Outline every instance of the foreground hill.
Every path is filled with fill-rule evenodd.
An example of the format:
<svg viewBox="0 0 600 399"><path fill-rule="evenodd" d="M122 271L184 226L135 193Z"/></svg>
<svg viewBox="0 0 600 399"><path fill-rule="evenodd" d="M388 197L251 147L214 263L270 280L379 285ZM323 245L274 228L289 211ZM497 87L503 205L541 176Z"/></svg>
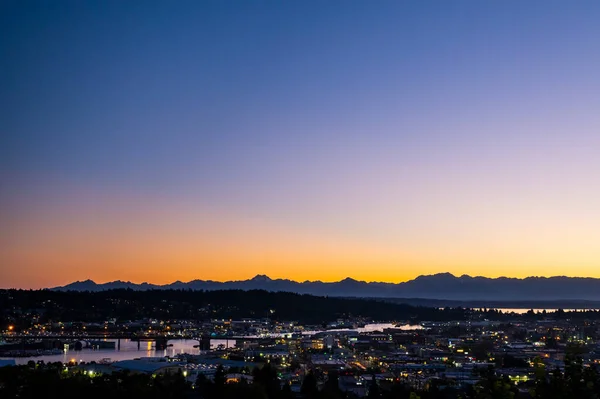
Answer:
<svg viewBox="0 0 600 399"><path fill-rule="evenodd" d="M115 289L92 292L83 291L19 290L0 290L0 325L11 323L20 326L31 326L34 318L38 324L53 321L102 322L112 319L120 321L149 319L168 320L201 320L214 319L269 318L273 320L294 320L304 324L319 324L346 318L365 318L369 320L403 320L416 322L422 320L465 320L471 313L463 308L441 309L390 303L372 299L326 297L260 290L225 290L203 291L181 290L137 290Z"/></svg>
<svg viewBox="0 0 600 399"><path fill-rule="evenodd" d="M195 280L188 282L176 282L164 285L157 285L146 283L139 284L120 281L98 284L90 280L73 283L52 289L62 291L102 291L112 289L121 289L146 290L155 289L224 290L234 289L241 290L253 290L258 289L276 292L281 291L324 296L388 298L414 298L456 300L536 301L567 300L581 300L596 301L600 300L600 279L592 278L550 277L530 277L522 279L501 277L497 278L473 277L466 275L458 277L448 273L421 276L403 283L388 283L359 281L349 278L336 282L307 281L300 282L284 279L272 279L262 274L248 280L220 282L208 280Z"/></svg>

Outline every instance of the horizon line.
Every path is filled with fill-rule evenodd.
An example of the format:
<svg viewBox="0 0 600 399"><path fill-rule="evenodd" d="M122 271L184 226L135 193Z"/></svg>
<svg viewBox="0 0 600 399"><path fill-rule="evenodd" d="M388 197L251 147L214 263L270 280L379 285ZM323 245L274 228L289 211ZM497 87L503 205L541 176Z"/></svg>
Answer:
<svg viewBox="0 0 600 399"><path fill-rule="evenodd" d="M101 285L119 282L129 284L143 285L146 284L161 287L171 285L177 283L187 284L198 281L219 283L223 284L226 283L243 282L250 281L258 277L263 278L265 277L272 281L288 281L300 284L307 283L324 283L329 284L338 283L347 280L351 280L362 283L370 283L391 284L396 285L410 282L422 277L430 277L443 275L447 275L456 278L468 277L471 278L482 278L494 280L502 279L523 280L534 278L541 278L545 279L558 278L589 279L596 279L600 280L600 277L556 275L550 276L533 275L524 277L513 277L505 276L491 277L480 275L473 276L468 274L457 275L450 272L441 272L437 273L417 275L416 277L399 282L368 280L358 280L348 276L338 280L305 280L301 281L287 278L272 278L265 274L257 274L252 277L244 279L216 280L210 279L204 280L200 278L185 281L177 280L165 283L152 283L147 281L137 282L126 280L109 280L104 282L100 282L90 279L72 281L68 283L49 287L37 288L37 290L49 289L64 287L76 283L91 282L97 285ZM36 290L32 288L26 288L10 287L1 289L15 289Z"/></svg>

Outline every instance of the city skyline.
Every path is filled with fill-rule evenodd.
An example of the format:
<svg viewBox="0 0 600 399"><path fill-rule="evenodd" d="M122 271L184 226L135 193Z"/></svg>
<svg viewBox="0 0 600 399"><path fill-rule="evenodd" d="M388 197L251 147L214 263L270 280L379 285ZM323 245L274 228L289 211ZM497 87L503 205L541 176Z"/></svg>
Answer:
<svg viewBox="0 0 600 399"><path fill-rule="evenodd" d="M360 2L190 2L14 2L0 4L0 132L0 287L36 288L57 286L79 280L169 283L178 280L242 280L258 274L295 280L337 281L347 277L368 281L404 282L420 275L446 272L491 277L566 276L599 277L600 173L600 44L600 4L588 0L567 5L558 1L483 3L472 1L381 2L377 5Z"/></svg>

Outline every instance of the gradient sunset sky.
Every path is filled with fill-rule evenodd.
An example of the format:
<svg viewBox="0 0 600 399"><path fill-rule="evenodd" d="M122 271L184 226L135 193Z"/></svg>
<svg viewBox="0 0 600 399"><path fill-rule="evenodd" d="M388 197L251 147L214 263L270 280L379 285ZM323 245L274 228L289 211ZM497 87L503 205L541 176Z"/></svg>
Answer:
<svg viewBox="0 0 600 399"><path fill-rule="evenodd" d="M331 281L351 277L362 280L400 282L422 274L439 273L523 277L533 275L600 276L600 1L147 1L4 1L0 2L0 287L45 288L85 279L164 283L197 279L231 280L249 278L259 273L275 278Z"/></svg>

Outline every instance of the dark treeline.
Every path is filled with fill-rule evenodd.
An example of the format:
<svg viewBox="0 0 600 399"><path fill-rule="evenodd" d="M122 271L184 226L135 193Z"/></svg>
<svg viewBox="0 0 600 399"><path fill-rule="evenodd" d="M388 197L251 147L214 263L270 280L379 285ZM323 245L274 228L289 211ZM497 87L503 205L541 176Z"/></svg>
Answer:
<svg viewBox="0 0 600 399"><path fill-rule="evenodd" d="M5 313L0 317L16 319L26 316L30 319L35 318L40 323L51 321L77 321L100 322L113 318L122 321L149 318L168 320L182 319L241 318L246 317L259 318L268 317L274 320L293 320L306 324L319 324L340 318L363 317L374 320L460 320L468 317L468 310L457 308L441 310L433 308L388 303L372 300L334 298L279 292L230 290L216 291L166 290L135 291L123 289L97 292L89 292L37 290L0 290L0 308Z"/></svg>
<svg viewBox="0 0 600 399"><path fill-rule="evenodd" d="M190 388L182 375L163 375L153 376L145 374L131 374L127 372L115 372L111 374L98 375L92 378L82 372L71 372L66 370L62 363L54 363L45 365L0 367L0 398L88 398L146 398L150 399L167 398L182 398L189 397Z"/></svg>
<svg viewBox="0 0 600 399"><path fill-rule="evenodd" d="M138 398L261 399L348 399L357 397L340 389L338 372L332 371L326 376L323 384L319 384L316 375L311 371L304 377L300 390L300 395L293 393L289 384L279 379L277 369L268 364L255 368L248 374L249 378L243 378L234 383L227 383L225 371L220 365L212 379L200 374L193 385L186 380L182 373L150 375L124 372L90 375L76 368L66 368L62 363L38 364L32 362L25 366L0 367L0 398L9 398ZM492 368L480 371L479 382L473 385L457 386L450 380L438 379L418 388L414 388L399 380L382 388L374 379L368 384L367 399L571 399L597 399L600 395L600 376L594 367L584 367L580 358L566 358L564 372L557 370L547 370L541 363L535 366L535 378L518 388L508 378L497 375Z"/></svg>
<svg viewBox="0 0 600 399"><path fill-rule="evenodd" d="M441 309L390 303L371 299L349 299L333 297L322 297L281 292L229 290L217 291L161 290L138 291L122 289L97 292L89 292L37 290L0 290L0 323L17 322L19 328L26 328L28 323L37 322L64 321L102 322L112 318L122 321L152 318L165 320L188 319L196 320L218 318L268 317L274 320L294 320L304 324L319 324L340 318L363 317L370 320L438 321L461 320L480 318L499 320L518 317L514 315L507 315L495 310L485 310L478 312L462 307ZM552 313L530 312L519 317L533 319L552 316L558 318L599 318L600 313L596 311L580 312L567 312L560 310Z"/></svg>

